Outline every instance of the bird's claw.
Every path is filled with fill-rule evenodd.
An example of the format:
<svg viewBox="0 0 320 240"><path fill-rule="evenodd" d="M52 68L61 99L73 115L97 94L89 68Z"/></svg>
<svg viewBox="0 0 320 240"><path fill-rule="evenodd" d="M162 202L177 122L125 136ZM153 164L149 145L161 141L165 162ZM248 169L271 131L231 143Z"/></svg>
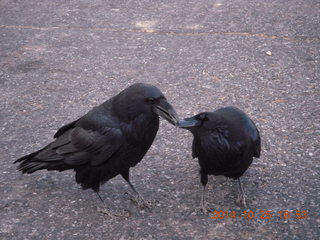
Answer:
<svg viewBox="0 0 320 240"><path fill-rule="evenodd" d="M238 195L238 197L236 201L237 204L245 208L247 208L246 199L245 195L241 193Z"/></svg>
<svg viewBox="0 0 320 240"><path fill-rule="evenodd" d="M145 200L139 195L133 195L129 193L126 193L126 195L128 195L130 200L137 204L140 208L146 208L150 209L154 207L155 201L151 200Z"/></svg>
<svg viewBox="0 0 320 240"><path fill-rule="evenodd" d="M142 204L143 206L141 207L146 208L150 209L154 207L155 203L155 201L153 200L142 200Z"/></svg>
<svg viewBox="0 0 320 240"><path fill-rule="evenodd" d="M209 209L206 205L200 205L200 206L196 208L196 211L201 213L204 214L208 214L213 212L214 210L213 211L210 207Z"/></svg>
<svg viewBox="0 0 320 240"><path fill-rule="evenodd" d="M118 212L113 211L107 208L103 208L97 207L97 211L100 213L105 214L114 219L117 219L121 217L130 217L131 214L130 211L126 210L122 210Z"/></svg>

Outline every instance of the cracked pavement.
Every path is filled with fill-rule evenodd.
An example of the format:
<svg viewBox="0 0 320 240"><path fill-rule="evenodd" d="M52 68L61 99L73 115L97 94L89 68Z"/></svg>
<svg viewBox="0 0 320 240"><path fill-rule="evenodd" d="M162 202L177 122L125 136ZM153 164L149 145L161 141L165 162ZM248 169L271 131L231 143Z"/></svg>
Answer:
<svg viewBox="0 0 320 240"><path fill-rule="evenodd" d="M320 4L318 0L266 1L241 0L185 1L66 1L13 1L1 0L0 5L0 85L1 89L0 130L1 138L0 147L2 167L0 177L0 239L224 239L319 239L320 216L319 173L320 94L319 90L320 66ZM114 178L101 188L101 194L107 204L113 205L117 210L130 209L131 217L114 220L96 211L101 202L91 190L83 191L75 182L73 172L38 172L31 175L21 175L12 163L15 159L38 149L50 142L56 130L61 126L77 118L134 82L146 82L158 86L176 109L181 118L193 115L201 111L211 111L219 107L231 105L241 108L256 122L262 137L262 153L260 159L256 159L242 178L248 199L248 209L240 208L236 203L238 188L237 182L220 177L209 177L207 199L209 206L219 211L237 212L239 218L223 217L212 220L213 215L202 215L195 211L200 202L201 191L198 162L191 157L191 133L178 129L163 121L155 141L143 160L131 172L132 182L146 200L157 200L152 210L138 208L124 194L129 188L121 177ZM290 211L290 218L280 218L280 211ZM272 217L263 220L262 211L271 211ZM308 218L298 218L302 213L296 211L308 211ZM244 211L255 214L252 220Z"/></svg>

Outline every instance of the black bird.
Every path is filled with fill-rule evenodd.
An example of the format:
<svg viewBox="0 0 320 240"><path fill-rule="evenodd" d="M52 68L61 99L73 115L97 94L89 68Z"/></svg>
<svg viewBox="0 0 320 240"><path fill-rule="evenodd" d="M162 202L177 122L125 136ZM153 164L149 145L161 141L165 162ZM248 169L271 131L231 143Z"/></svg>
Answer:
<svg viewBox="0 0 320 240"><path fill-rule="evenodd" d="M147 84L137 83L125 89L117 95L111 98L102 104L94 108L85 115L78 119L60 128L54 136L55 140L40 150L18 159L15 163L20 162L17 169L25 173L32 173L41 169L62 171L70 169L74 169L76 182L81 185L83 189L92 189L97 193L99 198L103 202L99 194L100 185L104 184L110 179L120 174L128 183L135 194L135 200L139 205L145 203L129 180L129 169L140 162L150 147L155 137L159 127L159 115L174 125L177 125L178 117L173 107L169 104L161 91L157 87ZM114 215L111 210L106 207L106 214Z"/></svg>
<svg viewBox="0 0 320 240"><path fill-rule="evenodd" d="M205 202L205 188L208 181L208 175L222 175L229 178L238 179L242 197L241 200L246 207L245 196L241 183L240 178L249 167L253 161L253 157L260 158L261 145L260 134L253 121L242 111L234 107L225 107L212 112L206 112L200 113L190 118L179 121L179 127L187 129L192 132L194 137L192 147L192 158L198 158L200 168L201 182L203 186L202 196L200 208L204 212L208 211Z"/></svg>

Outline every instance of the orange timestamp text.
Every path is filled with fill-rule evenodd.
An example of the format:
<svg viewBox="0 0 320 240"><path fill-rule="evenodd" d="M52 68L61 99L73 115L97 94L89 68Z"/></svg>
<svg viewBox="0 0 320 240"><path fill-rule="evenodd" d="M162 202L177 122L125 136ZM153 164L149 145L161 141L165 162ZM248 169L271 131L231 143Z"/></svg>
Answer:
<svg viewBox="0 0 320 240"><path fill-rule="evenodd" d="M258 219L269 220L275 218L287 220L285 219L305 219L309 218L308 213L308 211L304 210L292 210L294 211L285 210L274 212L270 210L262 210L255 212L250 210L242 211L244 212L230 211L218 211L216 210L211 212L211 216L210 218L215 220L228 218L233 219L247 219L251 220L254 219Z"/></svg>

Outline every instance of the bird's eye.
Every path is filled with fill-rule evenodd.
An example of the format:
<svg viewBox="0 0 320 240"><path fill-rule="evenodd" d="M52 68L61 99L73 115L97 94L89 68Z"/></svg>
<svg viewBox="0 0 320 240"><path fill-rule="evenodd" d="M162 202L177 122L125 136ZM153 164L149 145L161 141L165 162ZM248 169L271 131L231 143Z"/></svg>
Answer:
<svg viewBox="0 0 320 240"><path fill-rule="evenodd" d="M155 101L155 99L150 97L146 99L146 103L147 102L151 104L153 104Z"/></svg>
<svg viewBox="0 0 320 240"><path fill-rule="evenodd" d="M198 119L201 120L206 120L207 118L206 114L200 114L199 116L198 114Z"/></svg>

